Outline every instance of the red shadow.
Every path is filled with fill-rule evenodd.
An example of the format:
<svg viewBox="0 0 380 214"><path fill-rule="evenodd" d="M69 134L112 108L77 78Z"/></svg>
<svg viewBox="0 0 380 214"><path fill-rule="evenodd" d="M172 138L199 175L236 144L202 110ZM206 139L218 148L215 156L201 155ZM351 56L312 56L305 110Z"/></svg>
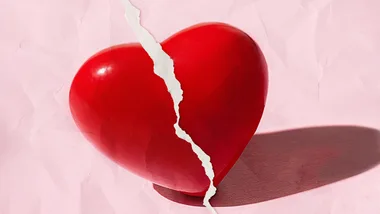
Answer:
<svg viewBox="0 0 380 214"><path fill-rule="evenodd" d="M318 127L298 129L255 135L238 161L219 186L217 194L211 200L211 204L216 207L236 206L257 203L291 195L323 186L357 175L376 166L380 161L380 131L364 127L344 126L333 126L329 127ZM154 189L160 194L170 200L187 205L202 206L202 198L192 197L155 185Z"/></svg>

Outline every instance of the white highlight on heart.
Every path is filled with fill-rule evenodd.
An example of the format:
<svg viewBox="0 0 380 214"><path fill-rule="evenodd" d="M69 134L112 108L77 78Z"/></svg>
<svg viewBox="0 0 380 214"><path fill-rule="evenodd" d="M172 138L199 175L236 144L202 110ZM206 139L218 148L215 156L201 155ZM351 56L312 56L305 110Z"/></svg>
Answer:
<svg viewBox="0 0 380 214"><path fill-rule="evenodd" d="M199 146L194 143L192 139L179 125L180 116L179 111L179 105L183 98L183 92L181 88L180 82L176 79L174 71L174 63L170 56L164 52L159 42L156 42L154 38L140 23L140 10L135 7L129 0L121 0L125 8L125 17L138 39L142 46L153 61L154 65L154 73L163 79L174 102L174 109L177 117L177 121L174 125L176 135L180 138L190 143L193 151L201 162L206 174L210 181L210 185L204 198L203 203L213 214L218 214L208 201L216 194L216 188L213 183L214 173L210 158Z"/></svg>

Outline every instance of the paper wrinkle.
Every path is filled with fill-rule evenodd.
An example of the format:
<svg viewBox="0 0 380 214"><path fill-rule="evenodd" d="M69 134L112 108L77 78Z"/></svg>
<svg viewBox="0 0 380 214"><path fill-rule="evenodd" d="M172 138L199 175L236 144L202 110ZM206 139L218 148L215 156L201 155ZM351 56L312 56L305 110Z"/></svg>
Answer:
<svg viewBox="0 0 380 214"><path fill-rule="evenodd" d="M90 177L88 177L81 183L80 187L81 191L80 192L80 199L81 207L80 205L81 213L82 214L92 214L109 213L111 214L116 213L114 206L112 205L105 192L99 185L94 182L91 181ZM94 204L93 202L95 199L98 203Z"/></svg>
<svg viewBox="0 0 380 214"><path fill-rule="evenodd" d="M140 10L135 7L129 0L122 0L125 8L125 17L127 21L143 47L154 63L154 73L163 79L174 102L174 109L177 117L177 121L174 125L176 135L180 138L190 143L193 151L201 162L206 174L210 181L210 185L204 198L203 204L208 208L211 213L215 214L217 213L208 201L216 194L216 188L213 183L214 173L210 158L192 139L179 125L180 116L179 109L179 105L183 98L183 92L181 88L180 82L176 79L174 71L174 63L170 56L164 52L161 46L147 30L140 24Z"/></svg>

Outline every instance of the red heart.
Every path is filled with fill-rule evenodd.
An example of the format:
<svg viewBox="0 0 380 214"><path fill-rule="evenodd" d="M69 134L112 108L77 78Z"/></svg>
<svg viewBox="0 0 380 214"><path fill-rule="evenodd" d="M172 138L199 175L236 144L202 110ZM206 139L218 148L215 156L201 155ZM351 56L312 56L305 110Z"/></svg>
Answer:
<svg viewBox="0 0 380 214"><path fill-rule="evenodd" d="M73 80L70 92L70 106L73 117L78 127L95 146L112 159L132 172L159 185L191 195L203 196L210 184L199 159L193 152L189 143L177 137L173 126L176 120L172 99L163 80L153 73L153 62L139 44L112 46L96 54L84 63ZM162 43L163 48L174 61L176 78L181 82L184 98L180 106L180 125L211 158L215 174L214 182L217 186L239 157L257 128L264 109L267 91L267 67L262 53L256 43L245 33L229 25L218 23L210 23L191 27L176 34Z"/></svg>

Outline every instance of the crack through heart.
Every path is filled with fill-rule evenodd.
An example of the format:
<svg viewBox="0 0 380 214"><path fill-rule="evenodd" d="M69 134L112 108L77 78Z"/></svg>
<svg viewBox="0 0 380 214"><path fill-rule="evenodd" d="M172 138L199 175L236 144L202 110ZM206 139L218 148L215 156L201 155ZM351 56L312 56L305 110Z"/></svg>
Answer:
<svg viewBox="0 0 380 214"><path fill-rule="evenodd" d="M176 79L174 71L174 63L168 54L163 51L162 47L146 29L140 24L140 10L133 5L129 0L121 0L125 8L125 17L140 43L152 60L154 65L154 73L163 79L172 98L174 103L174 109L177 117L177 121L174 125L176 135L180 138L190 143L193 151L201 162L206 174L210 181L210 185L207 191L203 201L204 206L208 208L212 214L218 214L211 205L209 201L216 193L216 188L213 183L214 173L210 158L192 139L179 125L180 116L179 111L179 105L183 98L183 92L181 88L180 82Z"/></svg>

